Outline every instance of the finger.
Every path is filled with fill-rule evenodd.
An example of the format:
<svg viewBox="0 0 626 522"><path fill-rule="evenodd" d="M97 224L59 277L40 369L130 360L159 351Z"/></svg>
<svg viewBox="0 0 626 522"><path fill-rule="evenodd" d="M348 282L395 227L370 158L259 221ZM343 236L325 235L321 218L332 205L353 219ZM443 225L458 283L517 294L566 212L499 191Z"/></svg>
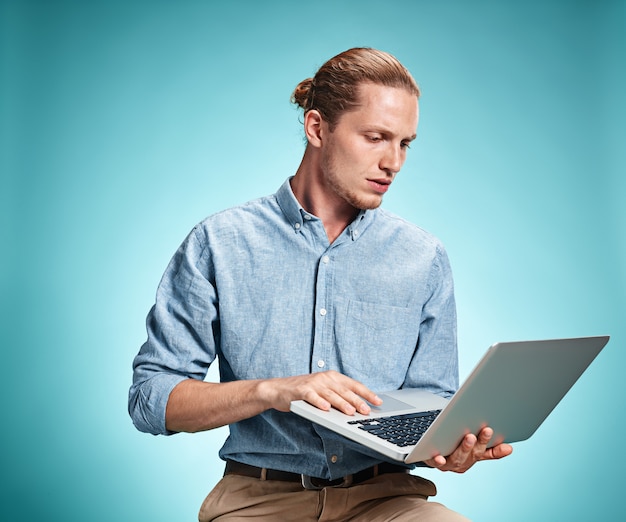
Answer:
<svg viewBox="0 0 626 522"><path fill-rule="evenodd" d="M348 415L353 415L358 411L362 412L364 410L363 405L363 401L351 392L343 391L337 391L330 389L324 392L324 398L330 403L332 407ZM365 403L365 408L367 408L367 413L369 413L369 408Z"/></svg>
<svg viewBox="0 0 626 522"><path fill-rule="evenodd" d="M383 401L377 394L366 388L365 389L358 391L357 394L371 404L378 406L382 405Z"/></svg>
<svg viewBox="0 0 626 522"><path fill-rule="evenodd" d="M353 396L354 400L352 403L356 408L359 413L366 415L371 412L371 405L378 406L382 405L383 401L380 397L370 390L366 388L365 391L356 392Z"/></svg>
<svg viewBox="0 0 626 522"><path fill-rule="evenodd" d="M475 435L470 433L465 436L455 451L446 457L447 464L446 462L445 468L439 468L449 471L456 471L458 472L466 469L468 460L469 460L477 440Z"/></svg>
<svg viewBox="0 0 626 522"><path fill-rule="evenodd" d="M366 402L362 401L360 401L356 406L356 411L357 411L363 415L367 415L371 412L371 408L370 407Z"/></svg>
<svg viewBox="0 0 626 522"><path fill-rule="evenodd" d="M447 462L446 458L441 455L438 455L434 457L423 462L428 466L429 466L433 468L442 469L447 463Z"/></svg>
<svg viewBox="0 0 626 522"><path fill-rule="evenodd" d="M478 442L478 437L471 433L465 436L462 441L458 448L459 456L463 456L466 458L472 453L476 446Z"/></svg>
<svg viewBox="0 0 626 522"><path fill-rule="evenodd" d="M326 411L330 410L331 406L332 406L330 402L312 390L303 395L303 400L316 407L322 410Z"/></svg>
<svg viewBox="0 0 626 522"><path fill-rule="evenodd" d="M480 445L484 445L486 446L490 441L493 436L493 430L489 427L484 427L479 433L477 438L478 440L478 444Z"/></svg>
<svg viewBox="0 0 626 522"><path fill-rule="evenodd" d="M459 462L463 461L467 459L471 453L477 442L476 436L470 433L463 437L459 445L454 452L447 457L449 461Z"/></svg>
<svg viewBox="0 0 626 522"><path fill-rule="evenodd" d="M471 452L473 461L476 462L476 461L490 459L491 457L489 456L487 447L491 440L493 436L493 430L489 427L484 427L478 434L476 438L476 443Z"/></svg>
<svg viewBox="0 0 626 522"><path fill-rule="evenodd" d="M374 405L381 405L383 401L381 398L376 395L376 393L371 390L361 383L350 378L344 377L348 380L346 386L354 395L353 396L355 400L354 405L361 404L366 404L366 401ZM369 412L369 406L368 409Z"/></svg>
<svg viewBox="0 0 626 522"><path fill-rule="evenodd" d="M340 390L329 390L329 396L326 398L334 405L332 406L349 415L352 415L358 411L360 414L366 415L370 413L371 409L367 402L361 397L349 389L344 389Z"/></svg>
<svg viewBox="0 0 626 522"><path fill-rule="evenodd" d="M490 427L486 427L481 430L476 437L476 442L472 450L472 455L474 460L482 460L493 435L493 431Z"/></svg>
<svg viewBox="0 0 626 522"><path fill-rule="evenodd" d="M348 402L360 413L366 415L371 412L370 404L375 405L381 405L383 401L371 390L361 383L347 376L334 372L328 372L332 377L338 381L339 388L334 389L342 398Z"/></svg>
<svg viewBox="0 0 626 522"><path fill-rule="evenodd" d="M331 389L320 391L311 390L306 393L303 399L310 404L322 410L327 411L334 408L348 415L354 415L356 408L339 394Z"/></svg>
<svg viewBox="0 0 626 522"><path fill-rule="evenodd" d="M363 397L351 391L348 391L341 397L353 407L355 412L358 412L364 415L368 415L371 411L370 403L366 401ZM369 401L373 404L382 404L382 400L380 399L374 394L377 400L375 401Z"/></svg>
<svg viewBox="0 0 626 522"><path fill-rule="evenodd" d="M489 450L485 454L485 459L500 459L510 455L513 451L513 447L508 444L500 444L495 446Z"/></svg>

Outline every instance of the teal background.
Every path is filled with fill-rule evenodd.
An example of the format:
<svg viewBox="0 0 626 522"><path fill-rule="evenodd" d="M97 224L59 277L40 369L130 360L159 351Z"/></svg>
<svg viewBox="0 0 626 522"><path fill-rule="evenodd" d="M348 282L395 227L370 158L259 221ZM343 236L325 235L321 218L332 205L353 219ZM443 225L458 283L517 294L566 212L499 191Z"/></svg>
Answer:
<svg viewBox="0 0 626 522"><path fill-rule="evenodd" d="M304 147L298 113L288 102L293 87L334 54L358 44L392 51L413 72L423 91L420 128L406 165L383 204L439 236L448 247L456 278L462 377L466 375L492 341L611 333L609 345L530 441L517 444L511 459L479 465L464 476L427 472L438 484L440 501L478 521L615 520L626 515L623 501L624 367L626 284L625 80L626 10L623 1L320 1L314 2L4 1L0 11L1 252L1 473L0 519L11 521L195 520L200 503L222 473L217 451L227 431L157 438L135 431L125 409L132 359L145 338L144 319L167 261L192 226L210 213L273 191L297 168Z"/></svg>

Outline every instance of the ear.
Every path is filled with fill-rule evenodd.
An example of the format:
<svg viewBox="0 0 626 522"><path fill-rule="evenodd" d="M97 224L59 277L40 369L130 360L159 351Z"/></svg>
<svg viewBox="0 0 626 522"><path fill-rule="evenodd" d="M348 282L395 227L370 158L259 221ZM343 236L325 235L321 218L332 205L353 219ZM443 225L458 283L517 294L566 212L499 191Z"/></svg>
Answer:
<svg viewBox="0 0 626 522"><path fill-rule="evenodd" d="M304 114L304 130L309 144L314 147L319 148L322 143L322 136L324 124L325 123L319 111L313 109Z"/></svg>

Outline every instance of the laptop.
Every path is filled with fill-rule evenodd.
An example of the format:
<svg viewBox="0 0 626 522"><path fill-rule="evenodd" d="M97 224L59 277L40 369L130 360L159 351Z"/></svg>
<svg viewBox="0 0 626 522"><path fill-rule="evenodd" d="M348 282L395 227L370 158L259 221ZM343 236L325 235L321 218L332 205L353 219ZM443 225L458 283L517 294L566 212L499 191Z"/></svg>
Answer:
<svg viewBox="0 0 626 522"><path fill-rule="evenodd" d="M291 411L365 446L393 460L409 464L426 460L440 454L446 456L453 452L467 433L477 434L482 427L489 426L495 431L490 446L505 442L510 443L526 440L534 433L607 343L609 336L497 343L491 346L459 389L449 400L419 389L402 389L378 394L383 400L382 406L372 406L370 415L346 415L335 409L323 411L303 401L292 401ZM396 422L396 426L388 434L385 425ZM408 423L409 427L399 427Z"/></svg>

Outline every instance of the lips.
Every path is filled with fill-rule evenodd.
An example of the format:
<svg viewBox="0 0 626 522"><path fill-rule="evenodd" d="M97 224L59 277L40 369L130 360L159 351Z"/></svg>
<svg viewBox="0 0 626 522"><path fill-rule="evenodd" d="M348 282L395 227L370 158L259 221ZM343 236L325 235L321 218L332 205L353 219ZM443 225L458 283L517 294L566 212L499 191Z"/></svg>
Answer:
<svg viewBox="0 0 626 522"><path fill-rule="evenodd" d="M371 188L375 191L381 194L385 194L391 185L391 181L384 179L375 179L373 180L367 180Z"/></svg>

